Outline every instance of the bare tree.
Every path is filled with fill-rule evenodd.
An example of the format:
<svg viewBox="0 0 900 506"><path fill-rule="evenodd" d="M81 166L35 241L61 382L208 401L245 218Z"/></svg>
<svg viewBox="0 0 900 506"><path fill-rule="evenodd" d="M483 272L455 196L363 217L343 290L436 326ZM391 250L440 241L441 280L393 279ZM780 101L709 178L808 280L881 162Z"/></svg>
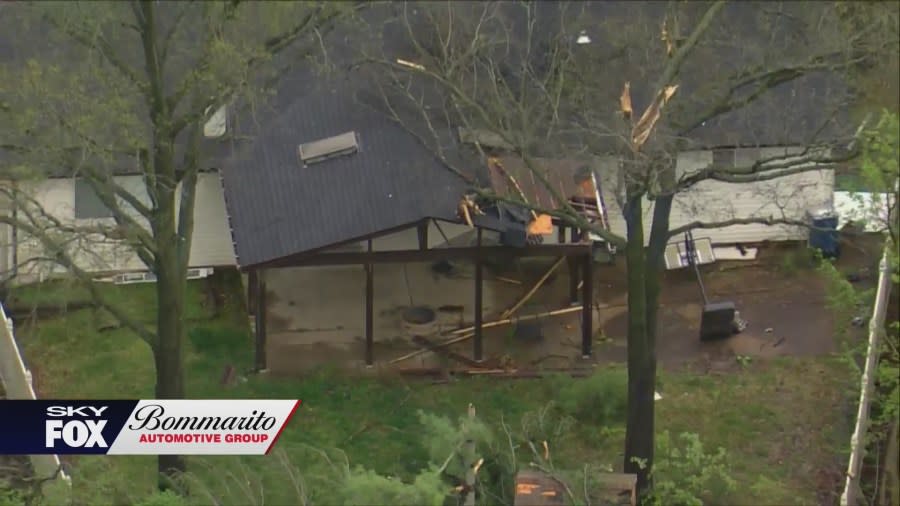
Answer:
<svg viewBox="0 0 900 506"><path fill-rule="evenodd" d="M86 284L101 305L151 346L156 366L156 397L166 400L185 397L183 359L186 280L193 227L193 212L198 172L211 167L209 155L230 144L206 139L203 126L226 106L236 107L256 104L277 78L291 65L310 65L322 49L322 36L358 5L324 2L132 2L48 2L3 4L0 8L4 34L15 34L15 38L0 37L7 58L0 60L0 117L3 193L13 201L16 212L0 216L0 222L16 228L21 241L31 241L40 248L34 258L58 265ZM156 277L158 308L155 325L145 325L108 299L89 281L96 261L109 260L110 248L128 248ZM32 193L35 183L55 174L84 179L113 216L109 219L73 220L42 204ZM183 456L159 456L160 487L186 468ZM114 176L124 170L139 175L143 184L129 188Z"/></svg>
<svg viewBox="0 0 900 506"><path fill-rule="evenodd" d="M801 226L807 223L797 215L798 200L792 197L792 177L833 167L858 156L857 129L843 115L853 96L843 77L871 58L873 52L897 47L895 39L872 45L864 24L849 28L836 4L684 2L510 3L506 2L398 4L396 20L381 29L393 44L388 52L367 54L379 92L367 99L410 130L453 170L472 180L473 192L485 200L508 202L554 216L567 225L591 232L624 251L627 262L628 300L628 404L625 469L638 474L640 489L648 490L654 450L654 396L657 364L656 347L661 265L665 248L672 237L693 229L755 224ZM586 160L609 183L627 227L619 234L581 214L560 191L554 160ZM693 203L703 209L713 183L725 183L724 192L769 182L768 205L751 215L730 214L670 225L673 203L699 192ZM480 182L469 170L497 152L512 153L551 196L556 205L530 201L520 192L502 193ZM729 164L720 164L709 150L707 160L686 171L679 162L687 153L716 148L749 147L756 156L732 157ZM469 139L456 137L456 128L463 127ZM460 147L467 140L475 147L470 153Z"/></svg>

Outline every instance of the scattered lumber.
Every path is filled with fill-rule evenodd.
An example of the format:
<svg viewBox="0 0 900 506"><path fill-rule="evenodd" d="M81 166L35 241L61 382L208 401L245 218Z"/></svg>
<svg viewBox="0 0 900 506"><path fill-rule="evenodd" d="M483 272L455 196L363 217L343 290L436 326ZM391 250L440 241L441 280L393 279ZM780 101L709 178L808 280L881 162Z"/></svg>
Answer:
<svg viewBox="0 0 900 506"><path fill-rule="evenodd" d="M515 322L528 321L545 317L567 314L582 310L582 305L559 309L547 312L543 312L514 318L505 318L485 323L482 325L482 329L490 328L504 325ZM473 331L476 327L470 326L450 331L451 335L467 334Z"/></svg>
<svg viewBox="0 0 900 506"><path fill-rule="evenodd" d="M530 299L556 269L562 264L566 257L560 257L542 276L533 286L530 290L523 295L515 304L501 314L500 318L503 319L508 317L511 315Z"/></svg>
<svg viewBox="0 0 900 506"><path fill-rule="evenodd" d="M489 322L482 325L482 329L504 325L516 322L528 321L541 318L566 314L577 312L582 310L582 306L578 306L514 318L510 318ZM463 334L458 337L436 344L435 349L443 348L457 343L466 341L474 336L474 327L468 327L459 329L450 332L451 335ZM425 349L421 349L391 360L388 364L395 364L434 350Z"/></svg>
<svg viewBox="0 0 900 506"><path fill-rule="evenodd" d="M485 368L485 365L469 358L465 356L443 348L440 348L437 344L422 336L414 336L412 340L417 344L421 345L428 351L433 351L444 356L473 368L480 369Z"/></svg>

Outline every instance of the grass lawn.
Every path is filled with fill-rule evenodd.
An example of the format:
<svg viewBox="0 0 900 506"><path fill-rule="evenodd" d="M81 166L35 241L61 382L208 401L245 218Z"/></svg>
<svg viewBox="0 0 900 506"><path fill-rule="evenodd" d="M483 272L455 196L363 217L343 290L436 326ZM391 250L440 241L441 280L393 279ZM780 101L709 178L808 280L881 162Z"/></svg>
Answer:
<svg viewBox="0 0 900 506"><path fill-rule="evenodd" d="M515 431L558 396L561 388L575 380L558 378L500 381L482 378L440 385L397 378L349 378L324 370L300 381L253 376L231 388L219 385L225 366L232 363L240 372L250 365L253 347L242 306L235 296L225 298L225 309L217 312L207 300L207 281L190 282L188 392L192 398L300 398L304 403L278 443L301 474L321 464L306 447L342 449L352 465L361 465L385 475L409 477L427 464L417 410L458 418L472 401L481 417L498 431L502 421ZM658 431L698 433L707 449L726 448L738 490L720 502L731 504L819 504L823 469L830 469L849 440L844 401L849 383L847 367L837 357L755 361L731 372L714 375L684 371L662 373L657 416ZM97 331L106 318L93 309L82 309L30 323L21 323L16 331L35 376L35 387L43 398L153 398L153 364L148 347L126 330ZM71 461L74 486L84 504L121 504L150 492L156 482L154 457L80 457ZM621 468L624 431L619 424L604 428L581 422L552 444L556 463L579 469L584 462ZM278 459L271 457L191 458L192 470L205 477L257 469ZM152 284L105 287L134 314L152 323L154 303ZM46 285L16 293L19 301L54 299L53 288ZM288 487L283 474L267 488L266 504L282 504L273 488ZM252 502L238 490L231 498L235 504ZM233 288L238 278L232 275L220 285ZM597 374L622 374L616 369Z"/></svg>

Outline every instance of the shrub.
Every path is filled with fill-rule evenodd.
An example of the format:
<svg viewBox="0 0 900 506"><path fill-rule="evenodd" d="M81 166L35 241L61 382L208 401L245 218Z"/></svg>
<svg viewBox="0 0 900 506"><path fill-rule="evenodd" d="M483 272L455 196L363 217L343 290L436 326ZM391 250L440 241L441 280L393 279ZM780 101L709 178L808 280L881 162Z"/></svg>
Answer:
<svg viewBox="0 0 900 506"><path fill-rule="evenodd" d="M5 483L0 483L0 506L24 506L26 503L25 496L15 489L5 488Z"/></svg>
<svg viewBox="0 0 900 506"><path fill-rule="evenodd" d="M579 421L606 426L616 426L624 423L627 404L627 375L624 369L609 369L579 381L575 381L563 388L558 394L559 404L563 411Z"/></svg>
<svg viewBox="0 0 900 506"><path fill-rule="evenodd" d="M371 470L359 469L350 474L342 485L342 503L346 505L371 504L385 504L435 506L443 505L447 494L448 488L441 479L440 473L435 470L426 471L418 475L413 483L408 484L396 479L379 475Z"/></svg>
<svg viewBox="0 0 900 506"><path fill-rule="evenodd" d="M687 506L700 506L709 502L722 503L725 497L734 490L736 483L730 475L726 452L722 447L713 453L707 453L698 435L693 433L683 433L679 435L675 445L667 431L657 435L657 453L653 469L654 485L650 504L661 505L677 504Z"/></svg>

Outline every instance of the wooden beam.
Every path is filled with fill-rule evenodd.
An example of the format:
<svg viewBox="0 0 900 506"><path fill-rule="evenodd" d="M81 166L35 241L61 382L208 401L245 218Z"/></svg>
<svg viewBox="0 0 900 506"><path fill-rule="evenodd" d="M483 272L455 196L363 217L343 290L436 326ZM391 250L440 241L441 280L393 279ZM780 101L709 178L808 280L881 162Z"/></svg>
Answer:
<svg viewBox="0 0 900 506"><path fill-rule="evenodd" d="M531 298L534 294L545 282L554 271L562 264L566 257L560 257L533 286L528 292L527 292L512 306L499 315L501 319L505 319L515 312Z"/></svg>
<svg viewBox="0 0 900 506"><path fill-rule="evenodd" d="M490 328L509 324L513 322L521 322L533 320L551 316L556 316L575 312L583 310L582 306L576 306L552 311L518 317L495 321L483 324L482 328ZM474 327L468 327L450 332L451 335L463 334L458 337L453 338L435 345L436 348L441 348L471 339L474 335ZM393 364L407 360L431 351L427 350L418 350L394 359L388 363Z"/></svg>
<svg viewBox="0 0 900 506"><path fill-rule="evenodd" d="M418 244L419 251L424 251L428 249L428 230L431 220L425 219L417 226Z"/></svg>
<svg viewBox="0 0 900 506"><path fill-rule="evenodd" d="M592 353L593 323L593 260L592 255L585 255L583 262L583 283L582 304L583 308L582 313L582 352L583 358L589 358Z"/></svg>
<svg viewBox="0 0 900 506"><path fill-rule="evenodd" d="M476 247L449 247L429 249L424 251L410 250L358 252L321 253L300 259L286 259L265 264L268 267L314 266L390 263L425 262L443 260L474 259L477 253ZM510 258L523 257L557 256L582 256L590 250L590 244L583 243L561 245L545 244L533 245L519 248L507 246L483 246L480 251L482 256L499 256L504 255Z"/></svg>
<svg viewBox="0 0 900 506"><path fill-rule="evenodd" d="M473 368L483 368L484 364L478 362L458 353L453 352L444 348L440 347L435 343L422 336L415 336L411 339L415 343L430 351L433 351L438 354L459 362Z"/></svg>
<svg viewBox="0 0 900 506"><path fill-rule="evenodd" d="M365 362L367 366L372 366L374 362L374 311L373 307L374 303L374 271L372 263L365 264L366 274L365 309ZM372 239L368 239L367 244L367 251L372 252L373 245Z"/></svg>
<svg viewBox="0 0 900 506"><path fill-rule="evenodd" d="M265 271L260 271L256 273L254 290L256 290L256 308L254 312L255 318L256 335L255 350L255 369L258 373L267 369L266 334L266 317L267 313L266 309L266 294Z"/></svg>
<svg viewBox="0 0 900 506"><path fill-rule="evenodd" d="M556 316L581 311L582 306L576 306L545 312L521 316L514 318L511 317L504 319L497 320L482 324L482 328L492 328L498 326L504 325L514 322L522 322L537 319L548 316ZM450 331L448 335L456 335L471 334L475 327L471 326Z"/></svg>
<svg viewBox="0 0 900 506"><path fill-rule="evenodd" d="M475 256L475 289L474 312L474 329L473 356L475 361L479 361L483 360L483 331L482 327L483 321L483 260L480 254ZM476 249L480 253L482 242L482 228L477 228L477 236Z"/></svg>

